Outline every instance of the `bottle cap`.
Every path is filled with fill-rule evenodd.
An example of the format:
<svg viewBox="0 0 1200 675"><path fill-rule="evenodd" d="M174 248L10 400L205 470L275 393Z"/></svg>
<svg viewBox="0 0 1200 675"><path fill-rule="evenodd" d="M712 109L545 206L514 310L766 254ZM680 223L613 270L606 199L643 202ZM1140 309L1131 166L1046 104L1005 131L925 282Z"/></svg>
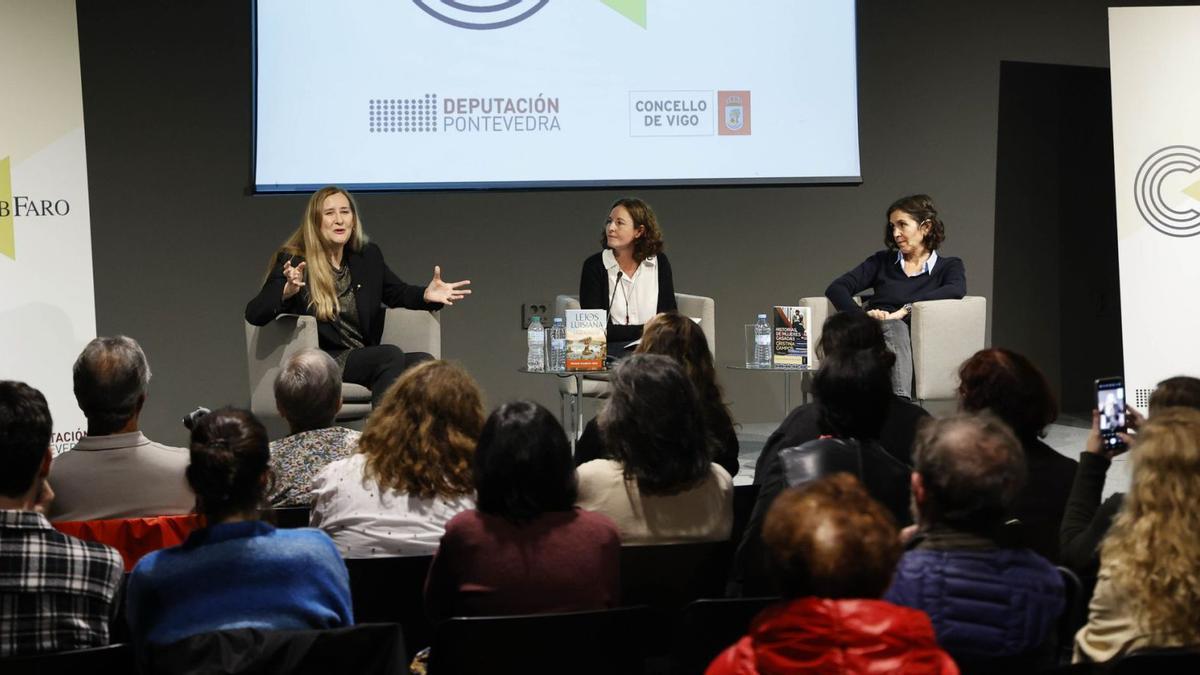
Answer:
<svg viewBox="0 0 1200 675"><path fill-rule="evenodd" d="M563 323L563 318L559 317L555 317L553 320L554 325L555 324L559 324Z"/></svg>
<svg viewBox="0 0 1200 675"><path fill-rule="evenodd" d="M759 319L766 319L766 315L765 313L761 313L757 315Z"/></svg>

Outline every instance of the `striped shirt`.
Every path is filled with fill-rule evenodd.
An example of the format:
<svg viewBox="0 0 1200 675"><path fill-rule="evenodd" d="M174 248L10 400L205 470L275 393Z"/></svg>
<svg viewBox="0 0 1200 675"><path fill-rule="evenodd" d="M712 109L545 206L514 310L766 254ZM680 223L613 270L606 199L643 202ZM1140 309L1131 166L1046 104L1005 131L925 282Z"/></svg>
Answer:
<svg viewBox="0 0 1200 675"><path fill-rule="evenodd" d="M116 612L116 600L123 576L123 560L116 550L102 544L87 542L59 533L42 514L30 511L0 510L0 657L54 652L105 645L109 642L109 625Z"/></svg>

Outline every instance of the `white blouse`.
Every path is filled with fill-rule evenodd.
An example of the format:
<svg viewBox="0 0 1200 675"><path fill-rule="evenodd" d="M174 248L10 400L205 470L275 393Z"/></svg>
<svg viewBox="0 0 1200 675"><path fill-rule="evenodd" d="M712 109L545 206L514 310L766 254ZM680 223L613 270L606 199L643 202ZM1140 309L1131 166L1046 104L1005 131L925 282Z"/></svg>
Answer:
<svg viewBox="0 0 1200 675"><path fill-rule="evenodd" d="M644 324L657 313L659 290L657 256L650 256L641 262L631 278L623 274L611 249L605 249L602 254L602 260L608 276L608 291L610 300L609 317L611 323L617 325L621 324L638 325Z"/></svg>
<svg viewBox="0 0 1200 675"><path fill-rule="evenodd" d="M454 516L475 506L474 496L464 496L449 501L439 497L424 499L391 489L380 490L376 480L364 478L365 455L356 453L347 458L332 462L318 474L313 483L314 501L309 525L323 529L332 539L344 558L431 554L435 552L445 531L445 525Z"/></svg>

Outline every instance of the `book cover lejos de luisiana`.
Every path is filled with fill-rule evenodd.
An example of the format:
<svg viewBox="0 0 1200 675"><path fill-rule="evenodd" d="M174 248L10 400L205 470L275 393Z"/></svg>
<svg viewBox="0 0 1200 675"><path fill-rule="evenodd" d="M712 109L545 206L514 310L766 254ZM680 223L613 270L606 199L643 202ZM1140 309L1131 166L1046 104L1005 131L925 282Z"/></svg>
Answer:
<svg viewBox="0 0 1200 675"><path fill-rule="evenodd" d="M775 306L773 314L773 341L774 345L773 362L776 367L804 367L809 365L808 329L811 323L811 308L795 306Z"/></svg>
<svg viewBox="0 0 1200 675"><path fill-rule="evenodd" d="M567 343L566 366L567 371L596 370L603 370L607 349L606 335L607 321L607 311L598 309L565 310L565 323Z"/></svg>

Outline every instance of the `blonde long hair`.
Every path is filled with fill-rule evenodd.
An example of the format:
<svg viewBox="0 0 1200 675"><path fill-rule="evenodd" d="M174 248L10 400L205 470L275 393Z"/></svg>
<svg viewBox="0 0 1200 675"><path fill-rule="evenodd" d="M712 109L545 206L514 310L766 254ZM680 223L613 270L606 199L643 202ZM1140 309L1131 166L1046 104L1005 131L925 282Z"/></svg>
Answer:
<svg viewBox="0 0 1200 675"><path fill-rule="evenodd" d="M1200 622L1200 510L1195 507L1200 490L1200 411L1175 406L1158 412L1140 428L1134 449L1131 488L1101 548L1101 559L1109 570L1114 587L1128 599L1136 621L1156 637L1183 636L1193 640Z"/></svg>
<svg viewBox="0 0 1200 675"><path fill-rule="evenodd" d="M326 186L311 194L300 226L287 238L269 262L267 272L268 277L280 263L280 256L302 257L306 263L306 287L309 298L308 306L318 320L332 321L340 311L334 280L334 272L327 253L328 249L321 235L322 212L324 199L336 194L344 195L349 202L354 221L353 230L345 248L358 253L367 242L356 201L350 193L338 186Z"/></svg>

